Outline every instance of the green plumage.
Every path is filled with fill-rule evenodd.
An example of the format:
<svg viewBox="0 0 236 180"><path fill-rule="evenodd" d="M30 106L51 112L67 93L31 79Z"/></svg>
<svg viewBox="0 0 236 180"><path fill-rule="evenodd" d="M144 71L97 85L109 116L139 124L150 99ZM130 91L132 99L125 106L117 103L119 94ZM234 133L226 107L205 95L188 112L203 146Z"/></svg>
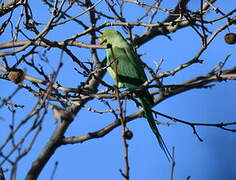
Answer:
<svg viewBox="0 0 236 180"><path fill-rule="evenodd" d="M132 47L123 37L118 31L112 30L105 30L99 38L102 44L111 45L111 48L107 48L107 61L108 71L114 79L118 81L118 86L121 88L136 88L142 85L147 79L146 75L144 71L144 67L140 59ZM150 126L158 141L160 146L165 153L168 159L172 157L171 156L157 128L153 116L151 108L153 104L153 98L145 87L140 91L136 92L136 94L139 98L144 111L146 117Z"/></svg>

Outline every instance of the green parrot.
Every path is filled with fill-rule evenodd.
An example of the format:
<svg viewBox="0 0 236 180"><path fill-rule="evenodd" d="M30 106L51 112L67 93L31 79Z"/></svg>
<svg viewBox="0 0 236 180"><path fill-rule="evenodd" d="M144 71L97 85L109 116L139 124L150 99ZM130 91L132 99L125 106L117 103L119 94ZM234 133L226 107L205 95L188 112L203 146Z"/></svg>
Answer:
<svg viewBox="0 0 236 180"><path fill-rule="evenodd" d="M144 66L139 57L135 52L133 48L124 38L118 31L112 30L104 30L99 38L100 44L108 46L106 51L107 57L107 70L111 75L118 83L118 88L127 88L132 89L140 87L147 79L146 75L144 71ZM164 152L168 159L171 158L170 152L169 152L167 147L164 142L158 130L155 122L153 116L151 108L154 103L153 98L150 94L146 87L141 90L135 92L139 98L147 120L152 130L156 137L161 148Z"/></svg>

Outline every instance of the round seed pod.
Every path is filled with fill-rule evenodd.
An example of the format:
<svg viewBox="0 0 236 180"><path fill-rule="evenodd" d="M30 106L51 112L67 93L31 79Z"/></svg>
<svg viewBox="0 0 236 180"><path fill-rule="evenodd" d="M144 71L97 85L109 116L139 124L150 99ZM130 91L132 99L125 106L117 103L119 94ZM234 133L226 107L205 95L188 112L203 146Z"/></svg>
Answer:
<svg viewBox="0 0 236 180"><path fill-rule="evenodd" d="M128 130L126 130L124 136L127 140L131 140L133 136L133 135L132 131Z"/></svg>
<svg viewBox="0 0 236 180"><path fill-rule="evenodd" d="M234 33L227 33L224 37L226 43L229 44L235 44L236 42L236 34Z"/></svg>
<svg viewBox="0 0 236 180"><path fill-rule="evenodd" d="M24 79L25 74L23 70L21 69L10 69L8 72L8 76L7 74L8 79L17 84L23 81Z"/></svg>

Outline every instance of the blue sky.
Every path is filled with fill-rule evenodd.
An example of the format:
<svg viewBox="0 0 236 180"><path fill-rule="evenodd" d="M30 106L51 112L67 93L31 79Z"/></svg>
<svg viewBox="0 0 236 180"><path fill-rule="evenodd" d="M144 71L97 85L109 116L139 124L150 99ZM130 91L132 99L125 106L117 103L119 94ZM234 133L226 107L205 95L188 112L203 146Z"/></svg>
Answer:
<svg viewBox="0 0 236 180"><path fill-rule="evenodd" d="M159 129L169 149L175 147L176 166L174 173L174 179L186 179L189 175L191 180L206 180L210 179L219 180L225 179L230 180L236 179L235 167L236 163L235 150L235 134L215 127L196 127L198 133L204 141L200 142L194 134L191 127L180 123L174 123L159 116L157 120L164 122L170 122L174 124L170 126L159 125ZM118 180L122 179L118 169L123 169L123 150L120 126L104 137L79 144L69 145L59 148L44 168L39 178L41 180L49 179L56 161L59 162L54 179L58 180L71 179L107 179ZM195 89L172 97L154 107L154 110L186 121L208 123L234 122L236 115L235 108L236 96L235 91L236 83L232 81L216 83L213 88L205 89ZM139 180L170 179L171 164L167 160L164 154L159 147L145 119L139 118L129 123L128 128L133 131L134 135L133 139L129 141L130 173L131 179ZM161 72L168 71L193 58L201 46L201 40L191 28L185 28L170 34L171 40L164 36L159 36L138 49L138 53L143 54L142 60L153 68L156 62L163 58L164 62L161 67ZM165 79L163 83L170 84L180 83L200 75L205 74L212 70L215 65L224 60L228 53L233 53L223 69L228 69L235 66L235 57L236 46L231 46L224 43L223 35L229 32L225 30L216 38L200 58L204 60L204 64L196 64L178 73L174 76ZM101 114L91 113L85 108L78 114L65 136L79 136L97 130L114 121L114 117L110 114ZM56 127L51 111L49 111L44 121L41 133L30 155L20 162L17 176L19 180L24 178L31 165L32 160L36 158ZM79 67L68 58L65 54L63 60L64 66L57 79L65 86L75 87L85 79L72 69ZM32 108L37 101L32 95L22 88L14 99L15 103L24 104L26 108L17 110L16 117L16 122L21 120ZM49 40L64 40L81 31L75 24L70 23L55 29L46 36ZM34 56L49 74L58 64L61 51L53 49L48 54L50 65L39 60L38 56ZM8 108L0 108L1 117L8 118L4 121L0 121L1 143L3 142L11 122ZM42 3L38 1L32 4L34 16L38 21L45 22L49 19L46 7L42 8ZM17 86L4 80L0 80L1 90L1 98L7 97ZM91 61L89 50L78 48L71 48L75 54L84 61ZM236 2L219 0L216 6L227 12L235 8ZM135 20L134 11L136 6L128 4L126 10L128 20ZM94 100L86 104L99 110L106 108L99 100ZM213 32L226 21L224 20L214 25L208 25L209 29ZM133 102L129 102L128 114L138 110ZM27 74L38 76L33 70L23 64L19 67L27 69ZM0 38L0 43L10 41L9 36L5 35ZM198 7L199 1L190 3L189 8L194 9ZM106 75L104 80L111 84L115 84L110 76ZM172 8L173 4L164 0L163 7ZM136 27L133 32L140 34L144 28ZM105 55L105 50L99 50L99 56L102 60ZM15 58L9 56L10 64L14 64ZM71 13L78 14L81 9L74 9ZM229 28L231 32L236 32L235 25ZM7 169L10 165L6 163L2 168ZM116 107L117 103L113 101L111 106ZM80 20L87 20L85 14ZM103 2L97 6L103 8ZM7 171L5 176L10 177ZM89 41L82 38L78 40ZM99 89L105 89L101 85ZM22 132L16 135L20 137ZM7 149L3 152L7 152L11 149ZM16 10L15 14L20 13ZM120 28L112 27L119 30Z"/></svg>

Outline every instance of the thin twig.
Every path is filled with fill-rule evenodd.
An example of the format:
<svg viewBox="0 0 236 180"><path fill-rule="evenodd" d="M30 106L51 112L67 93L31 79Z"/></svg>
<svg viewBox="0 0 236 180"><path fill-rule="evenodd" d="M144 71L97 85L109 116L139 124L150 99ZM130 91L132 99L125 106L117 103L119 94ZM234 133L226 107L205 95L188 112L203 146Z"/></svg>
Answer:
<svg viewBox="0 0 236 180"><path fill-rule="evenodd" d="M116 84L116 88L115 88L117 99L119 111L120 121L121 119L122 132L122 136L124 148L124 156L125 166L125 170L124 174L120 169L120 171L125 180L129 180L129 171L130 167L129 167L128 150L128 145L127 140L125 134L127 128L126 127L126 121L122 104L120 97L119 89L119 85L118 70L118 65L119 61L115 59L119 58L117 57L115 57L114 52L112 48L112 45L110 45L110 48L113 60L114 60L114 67Z"/></svg>
<svg viewBox="0 0 236 180"><path fill-rule="evenodd" d="M175 147L173 147L172 150L172 158L171 169L171 173L170 180L174 180L174 171L176 163L175 160Z"/></svg>

